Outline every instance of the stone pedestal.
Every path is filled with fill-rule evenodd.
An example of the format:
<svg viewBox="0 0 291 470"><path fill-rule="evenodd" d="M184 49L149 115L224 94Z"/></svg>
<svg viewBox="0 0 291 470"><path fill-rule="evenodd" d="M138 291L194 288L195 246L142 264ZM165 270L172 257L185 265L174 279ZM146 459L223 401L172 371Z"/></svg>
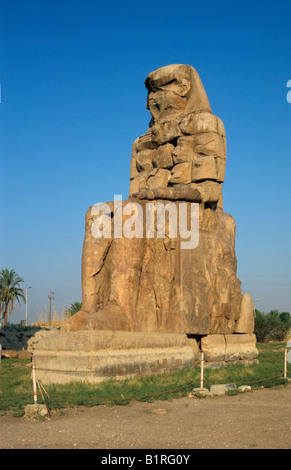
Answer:
<svg viewBox="0 0 291 470"><path fill-rule="evenodd" d="M43 384L56 383L66 383L74 381L89 383L97 383L110 378L120 379L149 374L159 374L171 372L184 368L194 367L200 364L201 350L204 352L205 366L214 366L239 362L250 362L258 355L254 335L211 335L201 338L189 337L183 334L143 333L132 332L88 330L90 331L60 332L42 337L38 342L34 342L30 347L33 353L36 369L36 376ZM236 341L231 337L237 337Z"/></svg>

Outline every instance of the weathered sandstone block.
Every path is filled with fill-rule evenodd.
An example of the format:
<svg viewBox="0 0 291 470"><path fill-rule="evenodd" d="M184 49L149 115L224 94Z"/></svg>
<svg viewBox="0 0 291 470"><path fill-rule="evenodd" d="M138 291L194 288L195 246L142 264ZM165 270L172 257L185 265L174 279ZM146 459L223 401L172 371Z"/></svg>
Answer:
<svg viewBox="0 0 291 470"><path fill-rule="evenodd" d="M155 333L114 331L103 330L103 331L89 330L83 331L59 332L49 337L45 337L34 346L33 353L38 379L43 383L66 383L74 381L79 381L89 383L97 383L111 377L120 378L149 374L170 372L186 367L192 367L198 364L200 359L200 353L196 340L181 334L159 334Z"/></svg>
<svg viewBox="0 0 291 470"><path fill-rule="evenodd" d="M185 136L178 138L177 143L177 145L173 148L172 152L174 165L175 164L186 162L190 162L194 161L197 155L194 150L195 142L195 136Z"/></svg>
<svg viewBox="0 0 291 470"><path fill-rule="evenodd" d="M236 324L235 332L238 333L253 333L254 329L254 308L252 298L249 294L244 293L241 297L241 301L240 316Z"/></svg>
<svg viewBox="0 0 291 470"><path fill-rule="evenodd" d="M249 361L255 359L258 355L258 351L256 347L256 338L254 334L213 334L201 338L201 349L204 354L204 357L207 362L223 361L224 362L232 362L242 360Z"/></svg>
<svg viewBox="0 0 291 470"><path fill-rule="evenodd" d="M217 133L212 132L208 132L204 133L195 135L195 152L205 155L210 155L219 156L222 158L226 158L226 151L223 137Z"/></svg>
<svg viewBox="0 0 291 470"><path fill-rule="evenodd" d="M254 334L235 334L229 335L225 335L225 340L226 344L225 349L225 360L228 361L242 360L246 359L249 360L256 358L258 354L258 351L255 346L256 344L256 338Z"/></svg>
<svg viewBox="0 0 291 470"><path fill-rule="evenodd" d="M207 179L207 178L215 180L217 180L217 167L215 158L212 156L202 156L204 157L199 157L195 159L192 170L191 179L194 182Z"/></svg>
<svg viewBox="0 0 291 470"><path fill-rule="evenodd" d="M225 338L223 334L214 334L206 336L201 339L201 349L204 354L204 357L207 362L216 361L225 361Z"/></svg>
<svg viewBox="0 0 291 470"><path fill-rule="evenodd" d="M172 152L174 148L174 145L168 143L158 147L153 153L153 165L158 168L172 168L174 164L173 161Z"/></svg>
<svg viewBox="0 0 291 470"><path fill-rule="evenodd" d="M196 334L225 333L232 333L240 314L241 295L240 282L236 276L235 237L235 222L231 216L222 212L200 207L199 214L199 243L195 249L181 249L181 239L179 232L175 238L158 238L156 230L153 238L104 238L96 239L92 234L92 226L97 218L90 209L87 213L82 263L82 287L83 291L82 310L71 318L66 325L66 330L85 329L99 329ZM139 200L146 221L146 206L149 200ZM172 201L171 203L179 214L179 203ZM110 203L112 209L111 220L114 225L113 203ZM190 202L186 205L190 215ZM129 202L123 200L123 207ZM165 207L168 201L163 201ZM128 216L123 216L124 222Z"/></svg>
<svg viewBox="0 0 291 470"><path fill-rule="evenodd" d="M213 113L207 112L209 113L203 112L205 113L193 114L189 114L181 121L180 126L181 129L184 134L196 134L208 132L218 132L218 124L217 117L212 114Z"/></svg>
<svg viewBox="0 0 291 470"><path fill-rule="evenodd" d="M192 162L185 162L183 163L179 163L173 167L172 171L171 172L171 176L168 182L172 184L177 183L181 183L186 184L191 183L192 177Z"/></svg>
<svg viewBox="0 0 291 470"><path fill-rule="evenodd" d="M153 150L146 149L148 150L139 151L136 155L136 167L139 172L144 171L148 171L153 169Z"/></svg>

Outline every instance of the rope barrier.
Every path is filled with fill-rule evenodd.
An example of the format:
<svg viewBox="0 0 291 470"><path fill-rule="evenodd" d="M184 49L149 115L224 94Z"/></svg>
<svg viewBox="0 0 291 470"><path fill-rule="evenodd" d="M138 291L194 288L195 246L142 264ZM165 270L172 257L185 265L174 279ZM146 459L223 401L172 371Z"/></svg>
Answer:
<svg viewBox="0 0 291 470"><path fill-rule="evenodd" d="M0 401L5 400L10 400L22 398L26 397L30 397L33 396L33 393L29 393L31 394L19 395L21 396L8 397L0 398Z"/></svg>
<svg viewBox="0 0 291 470"><path fill-rule="evenodd" d="M35 370L38 371L55 372L66 373L79 374L77 373L84 374L92 374L97 375L96 371L80 370L73 370L65 369L67 370L59 369L51 369L45 368L35 367ZM131 368L130 373L137 372L147 372L151 373L152 371L149 367L147 368ZM169 370L173 368L173 366L170 366L166 367L160 367L157 369L161 371L164 370ZM99 372L103 375L112 375L112 372L104 370ZM16 367L18 366L13 366L9 367L5 367L5 370L18 368ZM193 364L188 366L187 368L191 368L194 364L198 365L199 361L198 360ZM25 368L28 366L24 366L20 365L19 368L27 369ZM126 372L128 371L124 370L120 372L128 373ZM119 375L123 375L121 374L116 374ZM0 369L1 371L1 367L0 365Z"/></svg>
<svg viewBox="0 0 291 470"><path fill-rule="evenodd" d="M163 394L164 393L169 393L175 391L180 390L189 386L192 386L196 383L192 382L194 383L190 383L183 385L183 386L168 390L164 390L150 394L141 396L133 397L114 397L116 398L110 397L112 398L106 397L79 397L67 395L51 394L50 393L50 397L55 397L71 399L86 400L90 400L119 401L123 401L139 399L146 398L154 396ZM24 397L33 396L33 392L29 394L16 397L12 397L0 398L0 400L5 400L16 399ZM39 397L42 393L36 393Z"/></svg>
<svg viewBox="0 0 291 470"><path fill-rule="evenodd" d="M183 386L168 390L164 390L150 394L140 396L130 397L110 397L112 398L104 397L78 397L66 396L54 394L50 394L52 397L80 399L81 400L89 399L93 400L116 401L140 400L138 399L148 398L166 393L170 393L175 391L180 390L189 386L193 386L195 384L193 383L189 383L184 385Z"/></svg>
<svg viewBox="0 0 291 470"><path fill-rule="evenodd" d="M37 379L40 393L33 393L25 394L13 397L1 397L0 401L17 399L30 397L33 396L40 396L40 394L45 402L44 397L42 392L41 387L43 388L47 396L51 397L50 396L69 399L84 400L109 401L124 401L139 400L152 397L166 393L171 393L176 391L181 390L187 387L194 386L197 382L191 382L175 388L171 389L163 390L150 394L140 396L132 397L124 397L124 396L115 398L111 397L78 397L67 395L62 395L54 394L49 396L44 388ZM68 370L50 369L38 368L34 367L35 372L36 371L59 372L64 373L83 373L81 374L88 373L97 375L95 371L84 371ZM252 384L266 381L285 376L282 373L280 374L265 378L252 381L235 381L232 383L239 384ZM18 366L6 367L2 370L13 369L19 367L24 369L27 367L20 364ZM146 370L140 368L131 370L130 372L138 371L139 372L146 372ZM160 367L159 370L169 370L171 367ZM111 374L110 372L102 371L102 375ZM275 359L270 356L269 359ZM149 368L148 370L149 374L151 371ZM2 365L1 363L0 369L2 369ZM287 370L287 375L290 374ZM280 349L284 351L284 348ZM261 359L267 359L265 357Z"/></svg>
<svg viewBox="0 0 291 470"><path fill-rule="evenodd" d="M57 372L61 373L84 374L93 374L98 375L95 371L81 370L73 370L65 369L67 370L59 369L50 369L46 368L36 367L35 369L36 371ZM151 373L152 372L150 368L131 368L129 373L140 372L147 372ZM19 368L27 369L27 365L23 365L19 364L20 365L16 365L9 367L5 367L5 370ZM104 370L105 371L100 371L100 374L105 375L112 375L112 372ZM274 356L264 357L261 357L261 360L274 360ZM169 370L173 367L169 366L167 367L159 367L158 370ZM193 364L199 365L199 361L197 361ZM119 372L127 373L128 371L124 370ZM186 368L191 368L193 365L190 365ZM230 362L229 365L235 365ZM122 375L121 373L116 375ZM228 365L227 363L226 361L226 365ZM1 364L0 369L1 371ZM30 367L30 362L29 365Z"/></svg>
<svg viewBox="0 0 291 470"><path fill-rule="evenodd" d="M180 390L189 386L194 386L197 382L191 382L178 387L171 389L163 390L150 394L140 396L130 397L114 397L116 398L110 397L111 398L105 397L78 397L70 395L50 394L50 397L54 397L70 399L85 400L108 401L124 401L137 400L145 398L148 398L166 393L171 393L175 391ZM254 380L256 381L242 381L244 382L237 381L232 382L238 384L251 384L270 380L279 377L283 377L283 374L280 374L273 376L262 379ZM0 398L0 400L9 400L22 398L26 397L30 397L34 395L33 392L29 394L23 395L15 397L10 397ZM43 395L41 393L37 393L37 396Z"/></svg>

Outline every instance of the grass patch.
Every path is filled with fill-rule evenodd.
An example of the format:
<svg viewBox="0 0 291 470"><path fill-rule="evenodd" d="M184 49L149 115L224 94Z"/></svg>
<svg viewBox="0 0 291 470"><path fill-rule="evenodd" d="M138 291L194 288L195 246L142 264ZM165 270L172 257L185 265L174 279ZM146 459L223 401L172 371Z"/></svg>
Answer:
<svg viewBox="0 0 291 470"><path fill-rule="evenodd" d="M146 376L142 377L119 380L110 379L98 384L94 384L74 383L62 385L52 385L46 387L56 407L61 407L73 405L95 406L101 404L112 405L114 404L125 405L129 404L131 400L137 400L143 402L151 402L155 400L170 400L179 396L183 396L191 391L193 387L193 383L198 384L200 371L197 369L191 369L177 372L172 374Z"/></svg>
<svg viewBox="0 0 291 470"><path fill-rule="evenodd" d="M10 409L17 410L21 410L27 404L32 403L33 396L31 374L31 368L25 367L31 360L27 360L15 358L2 358L0 365L0 412Z"/></svg>
<svg viewBox="0 0 291 470"><path fill-rule="evenodd" d="M69 406L84 406L88 407L102 405L128 405L132 400L144 402L152 402L156 400L171 400L183 396L187 396L192 389L200 386L200 368L196 367L178 371L170 374L144 376L122 380L109 379L98 384L88 384L76 382L62 385L58 384L44 386L51 398L55 408L60 409ZM276 386L287 383L283 377L284 363L284 350L286 343L257 343L259 364L246 365L240 364L214 369L204 368L204 387L209 388L212 384L227 383L234 383L238 386L243 385L251 385L252 389ZM15 358L3 358L0 367L0 417L6 410L13 410L14 416L22 416L25 405L33 403L33 394L31 374L31 368L25 366L31 361ZM38 403L43 403L42 395L38 395ZM288 374L290 378L290 365Z"/></svg>

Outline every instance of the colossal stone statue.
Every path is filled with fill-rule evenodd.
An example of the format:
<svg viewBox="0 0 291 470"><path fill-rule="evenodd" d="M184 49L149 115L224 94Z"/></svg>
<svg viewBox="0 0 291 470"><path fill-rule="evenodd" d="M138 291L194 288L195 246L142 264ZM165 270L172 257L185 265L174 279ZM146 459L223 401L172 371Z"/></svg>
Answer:
<svg viewBox="0 0 291 470"><path fill-rule="evenodd" d="M213 115L204 89L196 70L187 65L169 65L150 73L145 82L148 93L147 105L152 117L147 132L135 140L132 149L129 198L124 201L114 201L89 208L86 215L82 262L82 309L68 320L62 330L34 344L34 359L39 377L44 383L77 381L96 382L111 377L123 377L141 374L172 371L182 367L192 367L199 363L202 351L206 363L226 363L240 361L251 361L257 356L252 297L242 293L240 281L236 276L237 264L235 250L235 222L232 216L223 212L222 196L226 159L226 143L224 126L221 120ZM148 226L149 216L156 213L156 221ZM169 221L174 220L180 231L171 231L176 226ZM190 232L190 245L186 240Z"/></svg>
<svg viewBox="0 0 291 470"><path fill-rule="evenodd" d="M171 333L183 333L191 335L230 334L238 331L239 320L242 313L241 305L249 305L249 311L243 315L248 318L243 333L253 333L253 315L251 303L242 302L240 283L236 276L235 233L235 220L222 211L222 185L224 178L226 155L226 143L223 122L212 113L204 88L196 71L188 65L170 65L150 73L145 82L148 91L147 106L152 116L148 131L134 142L131 163L130 201L138 201L145 216L147 202L155 205L159 201L172 201L178 208L179 202L199 203L199 242L195 249L182 250L180 233L174 238L166 234L165 238L127 237L123 236L116 238L113 234L107 238L94 238L92 231L96 218L91 208L87 211L82 263L82 310L71 318L64 327L65 331L85 329ZM114 203L108 203L111 223L115 223ZM129 216L123 215L123 223Z"/></svg>

